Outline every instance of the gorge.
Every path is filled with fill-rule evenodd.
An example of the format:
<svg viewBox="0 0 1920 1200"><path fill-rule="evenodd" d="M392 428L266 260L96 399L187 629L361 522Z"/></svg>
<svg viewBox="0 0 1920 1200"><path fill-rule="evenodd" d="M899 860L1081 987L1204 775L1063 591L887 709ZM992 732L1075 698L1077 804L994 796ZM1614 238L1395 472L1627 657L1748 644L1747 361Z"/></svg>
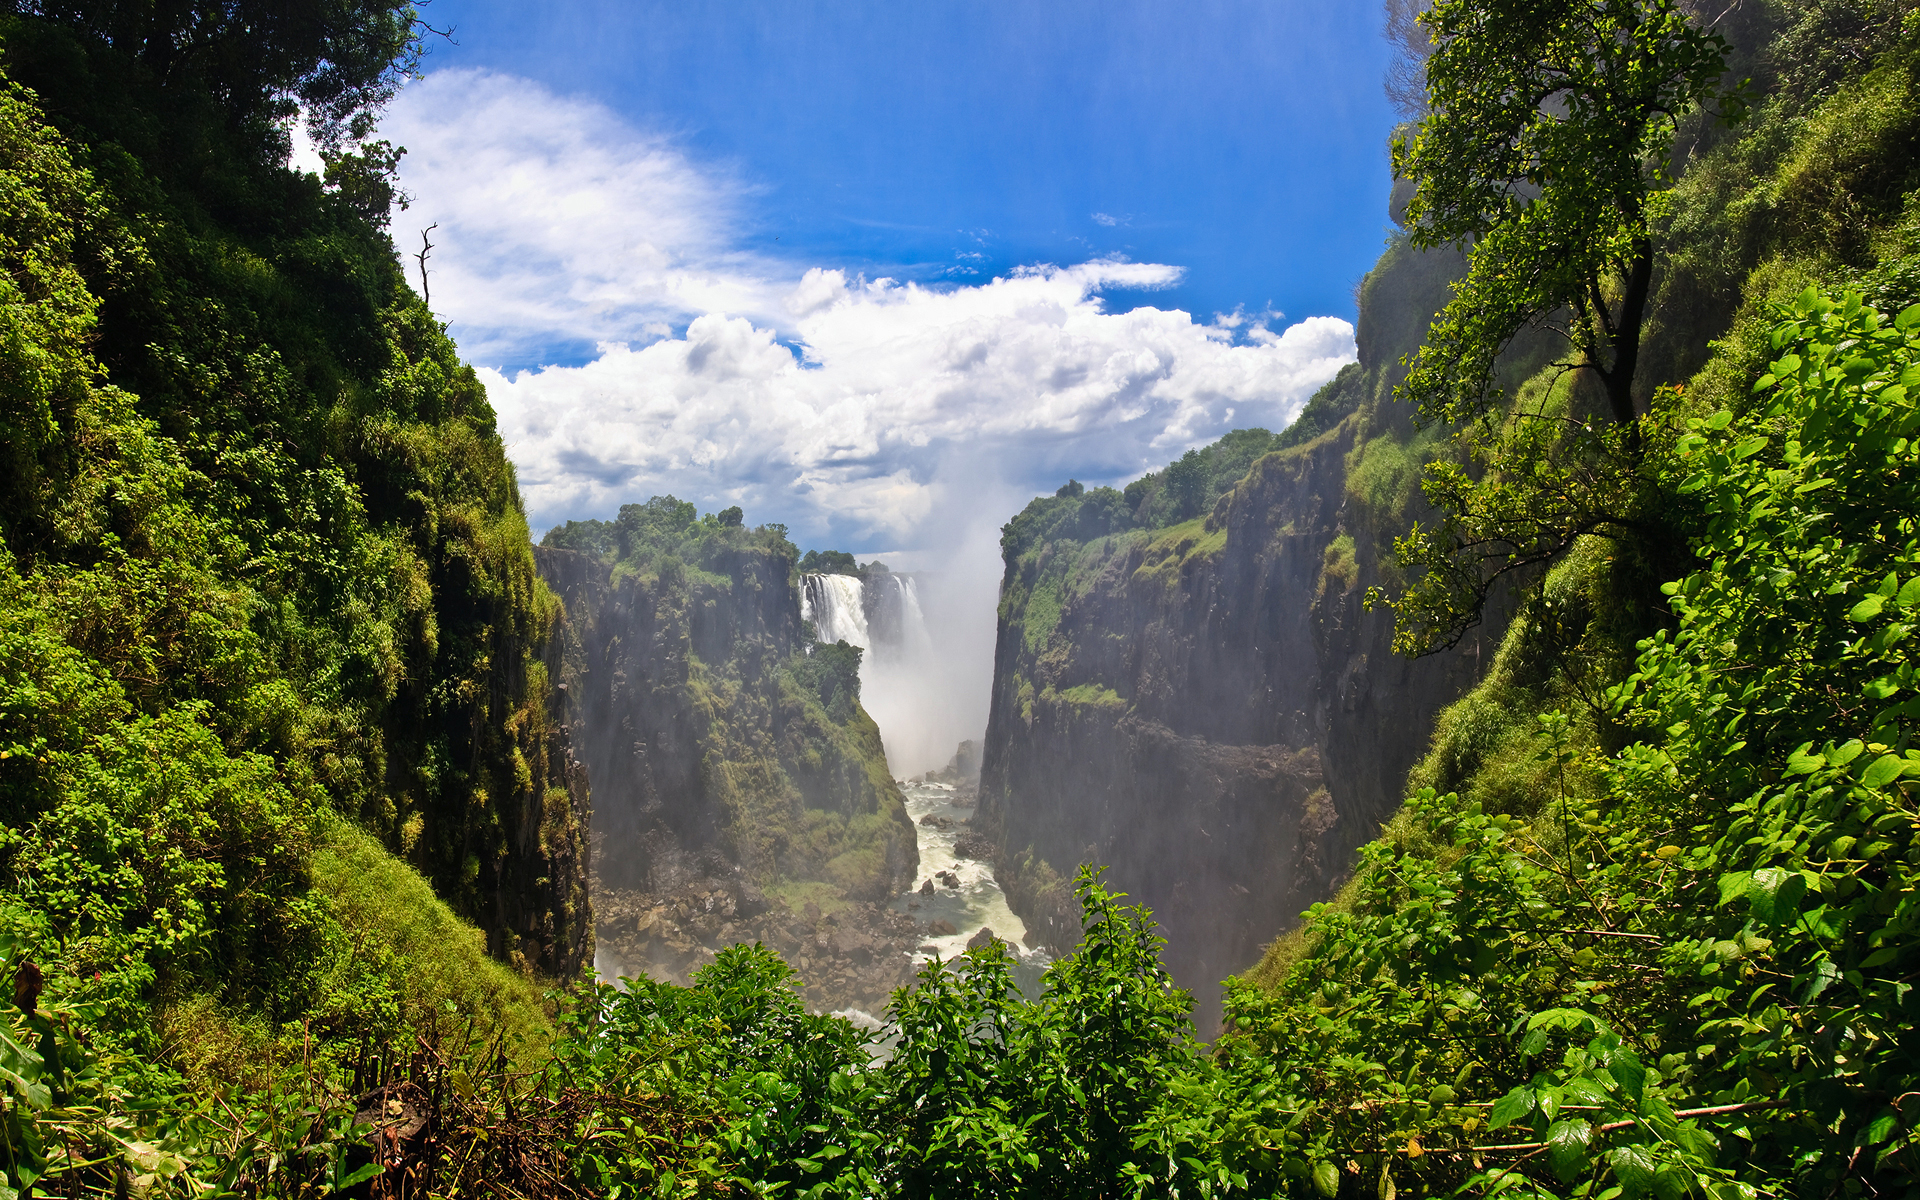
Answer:
<svg viewBox="0 0 1920 1200"><path fill-rule="evenodd" d="M1108 355L1113 376L1031 369L994 442L934 488L874 449L895 436L932 477L939 438L823 381L817 349L716 311L643 345L593 343L603 359L656 366L688 387L570 400L679 423L682 442L594 460L561 525L529 535L546 464L518 457L505 370L468 365L439 313L395 251L398 145L370 138L381 107L420 64L420 13L407 4L81 3L0 10L0 858L0 1197L618 1197L650 1195L1290 1197L1909 1195L1920 1178L1920 669L1920 6L1913 0L1688 5L1395 1L1412 46L1451 60L1411 102L1385 249L1357 288L1357 355L1300 408L1076 409L1170 377L1157 352ZM1678 71L1686 95L1656 118L1599 104L1518 105L1521 123L1613 122L1547 182L1590 187L1601 140L1645 224L1620 237L1619 210L1518 206L1465 252L1422 221L1436 192L1483 168L1480 73L1561 72L1568 46L1579 70ZM1102 328L1265 354L1279 332L1140 306L1132 323L1085 294L1022 316L1050 347ZM756 294L822 323L976 300L998 286L875 280L856 304L817 273ZM933 409L995 357L959 303L934 373L876 349L870 380ZM874 515L973 530L1002 507L997 556L874 534ZM1564 263L1596 265L1576 293L1520 295L1513 262ZM1055 457L1008 502L984 466L1014 441ZM1172 460L1153 472L1078 437L1089 411ZM781 488L838 512L798 538L874 549L802 551L772 500ZM783 406L806 452L758 454L735 422ZM532 189L543 218L586 212L596 192ZM288 165L301 104L319 167ZM716 512L656 491L664 462Z"/></svg>
<svg viewBox="0 0 1920 1200"><path fill-rule="evenodd" d="M954 823L968 820L978 758L895 781L876 721L910 724L933 648L913 577L871 568L859 575L800 571L791 545L770 531L700 521L670 496L623 510L627 553L620 554L622 523L565 526L535 551L538 568L568 614L549 646L549 663L592 790L597 967L606 978L642 974L684 982L728 945L761 940L791 956L816 1009L879 1012L929 952L952 956L986 924L1018 946L1025 932L993 880L983 843L955 846Z"/></svg>

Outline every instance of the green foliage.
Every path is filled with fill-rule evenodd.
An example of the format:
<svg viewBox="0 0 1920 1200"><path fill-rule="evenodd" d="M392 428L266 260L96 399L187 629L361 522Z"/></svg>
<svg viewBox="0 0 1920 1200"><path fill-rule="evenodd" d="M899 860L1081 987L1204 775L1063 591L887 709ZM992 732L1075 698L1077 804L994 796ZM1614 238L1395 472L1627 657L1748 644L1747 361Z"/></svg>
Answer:
<svg viewBox="0 0 1920 1200"><path fill-rule="evenodd" d="M885 1028L868 1039L841 1019L803 1014L788 969L761 947L735 947L699 973L690 989L632 980L624 993L605 988L570 1020L571 1037L557 1047L552 1078L584 1092L660 1093L681 1113L702 1114L687 1137L664 1138L658 1128L625 1124L615 1136L594 1137L580 1161L583 1178L611 1194L732 1184L750 1192L819 1196L1103 1196L1155 1194L1188 1169L1149 1148L1165 1135L1157 1119L1174 1089L1210 1073L1189 1036L1187 995L1173 988L1158 960L1158 941L1143 910L1121 904L1084 871L1077 885L1088 935L1077 953L1048 969L1040 1002L1025 1001L1012 982L1012 961L1001 943L987 944L951 964L929 963L912 989L897 993ZM870 1061L866 1047L886 1047L880 1061Z"/></svg>
<svg viewBox="0 0 1920 1200"><path fill-rule="evenodd" d="M1497 581L1555 559L1588 533L1611 538L1622 553L1670 559L1675 536L1689 532L1689 501L1663 493L1657 483L1664 470L1639 461L1645 447L1659 449L1672 423L1717 404L1742 410L1744 382L1763 360L1768 306L1819 279L1862 289L1882 305L1901 307L1917 299L1909 198L1915 187L1915 58L1895 5L1828 3L1793 10L1776 35L1742 32L1758 43L1762 82L1771 87L1741 137L1719 140L1703 114L1684 123L1696 156L1673 187L1651 166L1646 223L1650 245L1666 248L1665 262L1653 277L1639 378L1675 378L1706 365L1686 397L1656 390L1643 418L1619 432L1604 427L1625 417L1614 378L1602 395L1554 377L1531 383L1508 405L1497 388L1458 393L1483 398L1463 408L1432 390L1419 362L1407 388L1429 416L1473 420L1455 431L1459 461L1437 463L1426 490L1440 516L1399 543L1397 556L1414 581L1398 600L1400 648L1417 654L1453 644L1476 620ZM1576 345L1575 362L1604 363L1605 354ZM1461 312L1485 308L1485 298L1461 295ZM1714 357L1706 361L1709 339L1721 336L1734 326ZM1624 304L1630 286L1601 290Z"/></svg>
<svg viewBox="0 0 1920 1200"><path fill-rule="evenodd" d="M853 555L843 551L833 551L809 550L799 563L799 572L807 574L813 573L855 575L860 573L859 567Z"/></svg>
<svg viewBox="0 0 1920 1200"><path fill-rule="evenodd" d="M326 1013L343 1032L379 1030L375 1012L358 1012L338 998L356 983L368 994L368 1009L375 1002L392 1005L390 1032L439 1027L451 1012L474 1025L483 1040L499 1044L516 1063L538 1063L552 1034L540 989L523 975L488 955L485 936L455 913L420 874L361 829L334 818L318 822L312 863L313 893L323 899L340 932L327 947Z"/></svg>
<svg viewBox="0 0 1920 1200"><path fill-rule="evenodd" d="M1469 451L1466 464L1441 457L1428 464L1420 489L1438 518L1429 524L1416 523L1394 543L1398 564L1413 575L1412 582L1390 602L1397 612L1395 650L1414 657L1452 648L1479 622L1493 590L1514 572L1558 560L1583 538L1598 536L1616 539L1648 535L1651 515L1668 506L1660 464L1645 452L1641 422L1625 426L1576 408L1575 391L1563 377L1557 385L1529 389L1496 426L1480 422L1455 438ZM1378 590L1369 599L1385 599Z"/></svg>
<svg viewBox="0 0 1920 1200"><path fill-rule="evenodd" d="M303 110L322 145L333 150L345 139L365 137L377 113L416 64L419 54L416 9L410 4L379 0L333 0L293 7L257 0L240 3L186 3L160 6L102 0L91 3L43 3L36 0L11 0L3 11L68 25L89 41L109 46L151 86L216 96L234 123L262 125Z"/></svg>
<svg viewBox="0 0 1920 1200"><path fill-rule="evenodd" d="M691 988L630 979L621 990L605 984L564 1019L569 1036L556 1044L549 1086L607 1095L616 1102L587 1115L574 1166L581 1184L604 1195L682 1194L740 1184L760 1194L777 1189L803 1193L826 1172L831 1179L853 1149L849 1105L857 1067L866 1063L861 1036L843 1019L805 1014L792 971L771 952L757 945L730 947L697 973ZM682 1128L624 1118L617 1099L635 1095L660 1097Z"/></svg>
<svg viewBox="0 0 1920 1200"><path fill-rule="evenodd" d="M1507 4L1497 0L1450 0L1421 16L1435 44L1426 66L1431 105L1414 136L1394 141L1394 170L1418 184L1408 212L1411 242L1419 247L1459 246L1469 267L1414 359L1401 391L1425 421L1454 425L1460 454L1432 462L1423 491L1439 520L1412 529L1396 543L1396 559L1412 583L1397 599L1396 650L1416 656L1450 648L1478 623L1494 586L1510 573L1554 561L1584 536L1632 537L1658 499L1643 466L1642 393L1635 393L1662 229L1673 209L1671 158L1682 121L1703 105L1736 120L1744 113L1744 97L1721 87L1730 47L1720 35L1701 31L1671 0L1622 0L1600 4ZM1569 354L1511 404L1498 368L1518 334L1543 323L1564 328Z"/></svg>
<svg viewBox="0 0 1920 1200"><path fill-rule="evenodd" d="M848 720L859 703L862 649L841 641L832 644L816 643L809 652L796 656L787 668L794 679L815 695L831 719L841 723Z"/></svg>
<svg viewBox="0 0 1920 1200"><path fill-rule="evenodd" d="M1131 518L1124 525L1109 517L1107 529L1095 529L1099 523L1083 515L1078 518L1082 541L1128 527L1151 529L1174 525L1212 513L1216 501L1240 481L1257 459L1288 442L1264 429L1232 430L1210 446L1191 450L1160 472L1151 473L1129 484L1123 494L1124 508Z"/></svg>
<svg viewBox="0 0 1920 1200"><path fill-rule="evenodd" d="M1349 364L1311 397L1296 419L1274 439L1274 449L1283 449L1308 442L1333 429L1348 415L1359 408L1366 395L1366 370L1358 362Z"/></svg>
<svg viewBox="0 0 1920 1200"><path fill-rule="evenodd" d="M1368 1145L1381 1157L1353 1161L1408 1185L1554 1194L1732 1192L1824 1193L1851 1178L1895 1191L1913 1178L1916 1135L1894 1099L1914 1087L1912 776L1918 770L1903 588L1919 548L1907 489L1920 413L1906 391L1920 380L1920 306L1890 323L1852 297L1838 303L1808 292L1772 333L1776 367L1759 385L1767 405L1743 421L1726 412L1695 420L1677 448L1675 484L1708 506L1700 568L1669 588L1680 627L1642 641L1637 670L1610 702L1653 740L1603 756L1568 718L1549 713L1528 733L1492 705L1528 662L1548 662L1544 616L1518 618L1494 681L1442 721L1444 753L1479 758L1434 768L1485 790L1489 770L1530 768L1529 801L1508 811L1428 789L1364 856L1354 888L1309 919L1306 950L1270 996L1243 989L1229 1005L1236 1024L1285 1072L1318 1061L1294 1086L1330 1101L1318 1118L1341 1155ZM1469 1174L1447 1148L1475 1149L1484 1168Z"/></svg>
<svg viewBox="0 0 1920 1200"><path fill-rule="evenodd" d="M653 497L643 504L622 504L615 522L570 520L549 530L541 541L544 546L577 551L633 571L684 582L687 567L723 578L731 573L727 562L741 551L767 552L792 564L799 555L780 524L745 527L743 512L736 506L715 514L699 515L695 506L669 495ZM851 573L856 573L851 555L843 555ZM799 569L808 570L803 560Z"/></svg>
<svg viewBox="0 0 1920 1200"><path fill-rule="evenodd" d="M526 990L520 931L535 930L554 970L586 944L575 816L549 785L556 743L538 650L556 610L535 577L516 488L480 384L406 285L379 225L387 201L334 171L330 185L286 170L277 114L294 95L326 122L353 123L393 80L386 73L412 42L411 10L320 5L272 22L244 6L217 11L71 10L4 19L5 65L36 90L6 82L0 98L0 258L0 421L6 425L0 592L0 925L38 965L50 1007L72 1012L71 1032L99 1053L115 1137L168 1137L196 1169L263 1144L263 1159L344 1154L352 1116L310 1111L338 1103L355 1052L425 1027L448 998L538 1042L546 1019ZM429 946L365 890L374 884L446 936ZM211 1094L171 1108L157 1099L218 1081L246 1081L216 1115ZM376 144L347 155L377 175L389 174L398 151ZM226 1123L257 1119L278 1131L262 1142ZM112 1189L112 1172L73 1180Z"/></svg>
<svg viewBox="0 0 1920 1200"><path fill-rule="evenodd" d="M1421 349L1404 389L1428 420L1477 420L1494 404L1495 359L1523 326L1569 308L1573 363L1604 381L1613 420L1630 426L1635 418L1633 386L1654 263L1653 226L1662 208L1655 198L1670 182L1668 162L1679 119L1696 105L1718 103L1738 117L1739 99L1720 89L1727 51L1725 40L1696 28L1672 0L1605 0L1601 4L1442 0L1421 17L1435 46L1426 64L1430 109L1413 138L1394 141L1394 172L1418 184L1407 215L1414 245L1467 247L1470 269Z"/></svg>
<svg viewBox="0 0 1920 1200"><path fill-rule="evenodd" d="M1210 514L1218 500L1244 478L1255 460L1280 447L1294 443L1261 428L1231 431L1211 445L1189 451L1160 472L1149 473L1127 485L1124 492L1106 487L1090 488L1071 480L1052 496L1034 499L1002 529L1002 556L1010 562L1055 539L1085 543L1128 531L1164 529Z"/></svg>
<svg viewBox="0 0 1920 1200"><path fill-rule="evenodd" d="M614 559L618 553L618 543L615 528L612 523L591 519L587 520L570 520L549 530L542 539L541 546L570 550L604 560Z"/></svg>
<svg viewBox="0 0 1920 1200"><path fill-rule="evenodd" d="M647 551L672 553L696 526L697 511L694 505L669 495L652 497L644 504L629 504L621 506L615 525L618 559L629 560Z"/></svg>

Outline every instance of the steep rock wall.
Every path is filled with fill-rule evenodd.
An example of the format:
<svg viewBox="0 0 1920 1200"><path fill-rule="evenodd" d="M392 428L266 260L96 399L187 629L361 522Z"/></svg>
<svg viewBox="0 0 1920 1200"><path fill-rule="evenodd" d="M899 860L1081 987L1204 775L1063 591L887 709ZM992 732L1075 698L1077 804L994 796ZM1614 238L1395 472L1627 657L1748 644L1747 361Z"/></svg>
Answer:
<svg viewBox="0 0 1920 1200"><path fill-rule="evenodd" d="M918 865L913 829L887 766L878 729L858 705L836 715L808 683L799 605L786 558L751 548L724 552L678 575L616 573L605 561L570 550L542 547L535 550L540 574L563 599L567 616L550 662L562 685L572 737L592 781L596 903L616 897L623 912L665 897L712 897L728 916L757 917L784 893L835 898L855 903L884 901L910 885ZM702 957L630 946L625 965L682 977Z"/></svg>
<svg viewBox="0 0 1920 1200"><path fill-rule="evenodd" d="M1008 546L979 817L997 847L999 877L1029 928L1057 952L1071 947L1080 932L1069 876L1084 861L1109 867L1109 883L1152 907L1168 941L1164 957L1178 982L1195 991L1203 1030L1218 1020L1218 979L1246 967L1312 903L1331 896L1354 851L1398 807L1407 773L1426 748L1436 713L1473 684L1504 623L1499 611L1452 653L1412 662L1392 653L1392 613L1362 611L1367 588L1392 579L1391 540L1424 512L1417 485L1422 463L1439 451L1436 434L1415 430L1390 398L1401 346L1439 305L1450 263L1403 254L1385 260L1362 312L1362 366L1340 383L1360 396L1319 438L1263 457L1206 518L1170 528Z"/></svg>

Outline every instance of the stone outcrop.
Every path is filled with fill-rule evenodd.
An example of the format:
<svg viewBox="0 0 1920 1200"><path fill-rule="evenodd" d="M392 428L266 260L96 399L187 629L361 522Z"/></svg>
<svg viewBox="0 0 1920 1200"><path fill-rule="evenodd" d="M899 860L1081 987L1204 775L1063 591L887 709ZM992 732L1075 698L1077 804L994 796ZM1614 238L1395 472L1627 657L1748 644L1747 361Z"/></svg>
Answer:
<svg viewBox="0 0 1920 1200"><path fill-rule="evenodd" d="M1008 546L977 823L996 848L996 874L1028 928L1056 954L1071 949L1081 932L1070 877L1081 862L1106 866L1106 884L1151 907L1168 942L1163 956L1178 983L1195 991L1202 1032L1218 1024L1220 979L1246 967L1311 904L1333 895L1356 847L1375 836L1400 803L1407 772L1424 752L1438 711L1473 685L1505 625L1499 611L1452 652L1412 662L1392 652L1392 612L1362 610L1367 589L1392 579L1391 540L1425 512L1417 484L1424 456L1434 453L1391 397L1392 361L1437 305L1445 275L1429 269L1441 288L1396 301L1397 338L1369 326L1363 300L1361 403L1313 441L1265 456L1206 518L1172 528Z"/></svg>

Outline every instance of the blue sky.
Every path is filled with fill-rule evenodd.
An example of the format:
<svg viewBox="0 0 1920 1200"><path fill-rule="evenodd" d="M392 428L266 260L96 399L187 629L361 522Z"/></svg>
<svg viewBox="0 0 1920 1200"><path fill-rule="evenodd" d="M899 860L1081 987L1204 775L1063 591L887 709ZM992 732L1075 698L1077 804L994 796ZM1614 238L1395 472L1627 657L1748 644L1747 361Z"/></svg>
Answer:
<svg viewBox="0 0 1920 1200"><path fill-rule="evenodd" d="M745 195L737 245L771 259L930 282L982 282L1022 264L1068 264L1111 255L1186 268L1179 285L1151 293L1108 290L1110 309L1146 303L1205 316L1235 310L1352 317L1352 285L1378 255L1386 222L1384 140L1393 120L1379 85L1387 58L1377 5L1267 2L971 3L528 3L497 0L436 0L424 11L437 26L454 28L454 45L434 38L426 69L479 68L533 80L560 94L598 100L637 128L669 135L692 158L737 178ZM502 367L578 364L592 357L592 342L559 338Z"/></svg>
<svg viewBox="0 0 1920 1200"><path fill-rule="evenodd" d="M431 302L487 383L536 534L564 519L612 516L620 504L670 492L710 512L737 503L753 522L783 522L803 547L833 546L907 565L991 554L1000 523L1064 479L1120 484L1236 427L1282 428L1353 353L1352 287L1377 257L1386 229L1388 107L1380 83L1387 55L1376 7L1273 3L541 4L435 0L426 14L453 31L391 105L380 133L407 148L400 181L413 203L392 222L396 243L410 256L431 225Z"/></svg>

